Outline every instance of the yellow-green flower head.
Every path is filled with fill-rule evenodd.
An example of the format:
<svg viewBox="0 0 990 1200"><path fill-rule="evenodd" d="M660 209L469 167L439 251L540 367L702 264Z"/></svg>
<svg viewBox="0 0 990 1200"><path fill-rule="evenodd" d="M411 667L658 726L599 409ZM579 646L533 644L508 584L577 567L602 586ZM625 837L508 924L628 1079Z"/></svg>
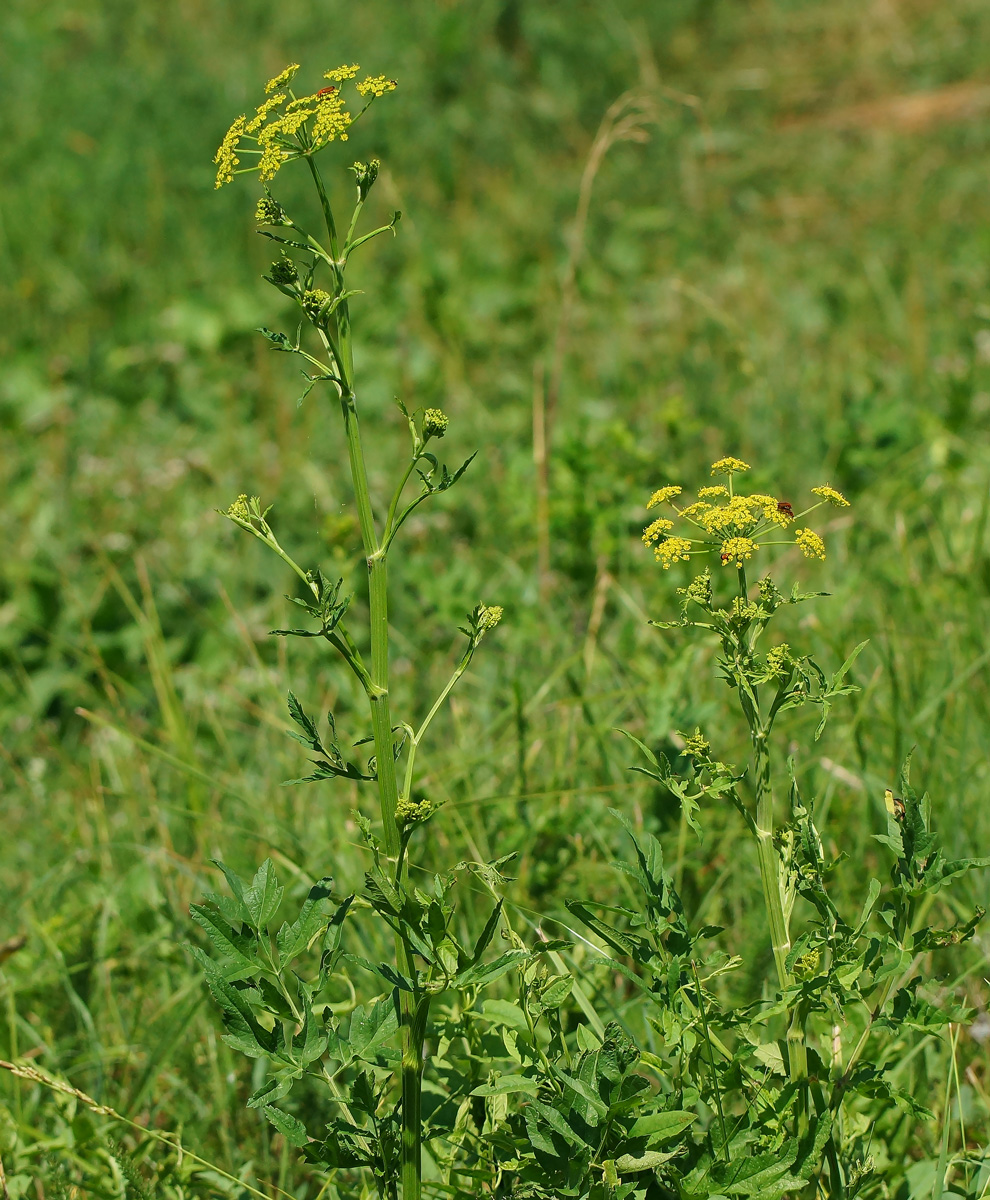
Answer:
<svg viewBox="0 0 990 1200"><path fill-rule="evenodd" d="M654 546L654 552L656 560L661 563L664 569L668 569L675 562L680 560L687 561L691 547L691 543L687 538L676 537L668 537Z"/></svg>
<svg viewBox="0 0 990 1200"><path fill-rule="evenodd" d="M265 196L258 200L255 212L255 220L260 225L266 225L281 226L289 223L282 207L279 203L270 197Z"/></svg>
<svg viewBox="0 0 990 1200"><path fill-rule="evenodd" d="M719 474L731 475L734 473L743 472L750 469L749 464L735 457L728 456L715 461L711 466L711 473L713 476Z"/></svg>
<svg viewBox="0 0 990 1200"><path fill-rule="evenodd" d="M694 758L708 758L710 753L711 746L707 739L703 736L700 727L695 729L695 733L686 739L684 749L684 753L688 756Z"/></svg>
<svg viewBox="0 0 990 1200"><path fill-rule="evenodd" d="M812 489L813 493L836 507L850 507L849 501L839 492L827 484Z"/></svg>
<svg viewBox="0 0 990 1200"><path fill-rule="evenodd" d="M357 187L360 200L365 200L378 177L380 170L380 160L373 158L367 163L355 162L350 169L355 173Z"/></svg>
<svg viewBox="0 0 990 1200"><path fill-rule="evenodd" d="M290 259L284 256L270 264L270 279L277 284L290 285L298 280L298 270L295 263Z"/></svg>
<svg viewBox="0 0 990 1200"><path fill-rule="evenodd" d="M683 592L687 599L693 601L703 607L710 608L713 597L712 583L710 571L706 568L703 572L693 580Z"/></svg>
<svg viewBox="0 0 990 1200"><path fill-rule="evenodd" d="M744 560L750 559L757 548L757 543L747 536L734 536L725 540L722 544L720 552L722 564L727 565L733 561L738 568L742 566Z"/></svg>
<svg viewBox="0 0 990 1200"><path fill-rule="evenodd" d="M794 971L797 976L802 977L807 977L813 974L819 967L821 955L819 949L813 948L797 958L794 963Z"/></svg>
<svg viewBox="0 0 990 1200"><path fill-rule="evenodd" d="M748 622L756 619L759 614L759 607L755 602L742 600L742 597L736 596L733 600L730 611L730 618L743 622Z"/></svg>
<svg viewBox="0 0 990 1200"><path fill-rule="evenodd" d="M781 676L786 675L792 661L789 645L784 642L768 651L766 658L766 664L768 673L774 676Z"/></svg>
<svg viewBox="0 0 990 1200"><path fill-rule="evenodd" d="M796 531L795 536L795 542L801 549L805 557L824 560L826 555L824 542L818 534L807 528Z"/></svg>
<svg viewBox="0 0 990 1200"><path fill-rule="evenodd" d="M388 92L394 91L397 85L395 80L389 79L383 75L370 76L354 86L362 96L371 96L379 98Z"/></svg>
<svg viewBox="0 0 990 1200"><path fill-rule="evenodd" d="M670 501L682 492L682 488L677 485L667 485L653 492L646 507L649 510L662 503Z"/></svg>
<svg viewBox="0 0 990 1200"><path fill-rule="evenodd" d="M658 518L651 523L644 531L642 538L643 542L648 545L661 541L673 527L673 522L664 518Z"/></svg>
<svg viewBox="0 0 990 1200"><path fill-rule="evenodd" d="M304 294L302 300L302 306L311 319L315 321L319 319L321 311L332 299L331 294L323 289L308 289Z"/></svg>
<svg viewBox="0 0 990 1200"><path fill-rule="evenodd" d="M424 438L436 437L443 438L449 426L449 419L446 413L437 408L427 408L423 414L422 429Z"/></svg>
<svg viewBox="0 0 990 1200"><path fill-rule="evenodd" d="M502 618L504 609L500 606L491 606L481 605L478 617L478 629L485 632L492 630L498 625Z"/></svg>
<svg viewBox="0 0 990 1200"><path fill-rule="evenodd" d="M402 828L412 824L424 822L432 816L436 810L436 805L426 798L416 800L401 798L396 805L395 816L397 824Z"/></svg>
<svg viewBox="0 0 990 1200"><path fill-rule="evenodd" d="M699 500L705 500L722 497L726 497L729 495L728 490L724 485L713 485L703 487L698 490L698 496Z"/></svg>
<svg viewBox="0 0 990 1200"><path fill-rule="evenodd" d="M703 500L697 500L680 511L680 515L689 520L696 520L701 518L703 514L712 508L710 504Z"/></svg>
<svg viewBox="0 0 990 1200"><path fill-rule="evenodd" d="M248 503L248 498L246 494L240 494L224 513L233 520L242 521L247 521L250 517L250 511Z"/></svg>
<svg viewBox="0 0 990 1200"><path fill-rule="evenodd" d="M277 89L282 87L291 81L299 69L300 64L296 63L288 66L280 73L268 81L265 86L265 94L269 95Z"/></svg>

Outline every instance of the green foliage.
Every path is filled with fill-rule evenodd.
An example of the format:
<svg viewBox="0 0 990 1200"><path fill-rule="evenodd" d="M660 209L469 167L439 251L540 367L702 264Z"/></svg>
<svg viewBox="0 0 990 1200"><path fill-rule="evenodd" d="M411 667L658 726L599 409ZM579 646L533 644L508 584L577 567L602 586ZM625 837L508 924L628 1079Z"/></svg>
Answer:
<svg viewBox="0 0 990 1200"><path fill-rule="evenodd" d="M689 794L698 791L683 732L702 728L750 811L746 733L709 665L710 641L645 628L644 615L677 616L637 538L643 492L730 449L758 463L787 496L826 476L855 501L855 520L829 522L825 565L785 564L802 591L825 586L834 600L783 609L775 629L829 672L867 638L853 671L862 690L837 702L816 745L817 707L791 709L776 726L783 836L792 845L786 753L819 833L827 896L855 932L869 888L900 862L881 797L914 745L913 776L931 790L946 863L987 851L987 549L985 124L979 121L986 6L837 4L545 6L280 5L276 33L271 8L50 5L12 2L0 14L5 127L0 232L0 420L6 536L0 582L0 773L4 818L0 871L0 1057L35 1064L134 1117L145 1133L0 1069L0 1152L12 1195L125 1188L108 1142L125 1144L153 1193L169 1199L287 1193L313 1200L324 1178L247 1099L269 1068L226 1045L199 966L182 948L219 854L247 878L268 854L277 862L289 924L331 861L342 897L360 891L372 856L353 815L376 785L343 777L286 789L317 754L285 737L285 690L292 687L326 743L330 710L342 759L370 775L362 678L327 672L321 616L286 605L284 592L320 608L310 585L211 514L249 484L277 503L279 537L347 594L359 652L368 599L345 460L321 382L294 408L318 371L266 350L262 323L295 345L299 302L262 281L283 248L254 237L244 193L213 192L209 158L231 116L253 104L256 82L290 58L350 57L387 64L401 80L386 120L354 130L352 158L385 163L368 199L369 229L402 208L401 236L371 241L353 279L365 295L356 346L377 492L407 433L389 414L394 395L450 413L450 473L474 445L482 454L454 492L403 525L404 557L390 578L395 704L425 713L451 674L450 632L481 595L507 606L495 653L473 659L453 707L437 716L410 805L435 812L415 851L428 872L518 852L503 908L530 948L539 936L571 938L545 965L570 985L558 1011L572 1058L581 1027L618 1019L647 1054L663 1052L635 985L585 945L564 899L639 911L638 885L608 868L624 836L606 803L658 838L691 926L724 926L704 944L742 962L703 987L726 1007L748 1002L773 975L754 846L730 794L698 797L699 844L670 789L646 773L627 774L618 725L641 740ZM927 1003L978 1011L975 1023L915 1033L891 998L861 1060L886 1045L885 1075L936 1117L934 1122L860 1089L846 1107L849 1195L981 1195L986 1186L985 936L971 915L987 903L985 872L970 872L916 898L913 963ZM603 112L622 92L665 85L647 142L611 145L595 177L565 333L556 341L581 176ZM534 375L552 378L557 345L562 361L549 446L551 585L539 596L533 475ZM473 947L492 905L480 874L461 875L456 937ZM393 952L377 921L346 921L345 949L378 964ZM334 1118L307 1076L286 1100L292 1114ZM473 1097L452 1140L474 1140L486 1098ZM318 228L287 169L281 200ZM480 1004L520 1002L510 971ZM794 900L799 935L819 893L810 887ZM833 1031L818 1012L813 1049L827 1059ZM879 900L869 919L874 936L895 938ZM320 636L267 638L266 630L299 626ZM843 1037L854 1044L867 1017L856 1010ZM160 1129L183 1141L182 1155L151 1135ZM368 995L389 986L354 968ZM704 1107L690 1137L718 1118ZM338 980L330 1004L352 1003Z"/></svg>

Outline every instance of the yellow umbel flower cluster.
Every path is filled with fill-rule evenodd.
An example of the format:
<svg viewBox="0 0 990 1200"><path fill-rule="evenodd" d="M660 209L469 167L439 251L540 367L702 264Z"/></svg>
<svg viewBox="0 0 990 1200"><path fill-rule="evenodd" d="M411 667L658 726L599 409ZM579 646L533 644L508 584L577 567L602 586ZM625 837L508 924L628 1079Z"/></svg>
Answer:
<svg viewBox="0 0 990 1200"><path fill-rule="evenodd" d="M737 568L742 566L744 560L750 559L757 548L757 544L753 539L743 536L734 536L725 540L721 545L720 554L721 560L724 565L734 561Z"/></svg>
<svg viewBox="0 0 990 1200"><path fill-rule="evenodd" d="M356 85L356 89L362 96L379 98L388 92L395 90L397 85L395 80L389 79L383 75L368 77Z"/></svg>
<svg viewBox="0 0 990 1200"><path fill-rule="evenodd" d="M347 141L349 128L355 119L348 110L340 85L354 78L360 69L358 64L347 65L325 72L324 77L331 83L311 95L295 96L289 86L299 68L299 64L291 64L265 84L265 98L249 121L245 114L237 117L225 135L214 159L217 169L215 186L219 188L233 180L234 174L257 170L262 181L269 182L286 162L294 158L309 156L334 141ZM354 86L367 103L395 89L395 81L375 75ZM253 167L241 167L238 154L243 139L253 142L256 147L249 152L257 157Z"/></svg>
<svg viewBox="0 0 990 1200"><path fill-rule="evenodd" d="M837 507L849 507L849 501L839 492L827 484L812 489L813 494L820 496L827 502Z"/></svg>
<svg viewBox="0 0 990 1200"><path fill-rule="evenodd" d="M685 536L675 530L675 521L666 517L657 517L645 528L642 539L665 569L693 554L717 552L722 565L734 564L739 569L764 545L790 544L798 546L807 558L825 559L825 545L820 535L807 528L798 529L791 538L781 539L778 535L792 526L797 519L825 503L848 508L848 500L828 484L811 489L819 501L796 515L791 503L766 493L739 494L735 490L733 476L749 469L748 464L728 455L711 464L711 474L727 476L727 484L707 485L699 488L696 500L682 507L675 502L684 489L677 485L665 485L652 493L647 509L668 503L678 518L695 528L695 536Z"/></svg>
<svg viewBox="0 0 990 1200"><path fill-rule="evenodd" d="M650 498L647 504L647 510L651 509L661 503L671 500L680 494L682 490L681 486L674 485L663 487L655 491Z"/></svg>
<svg viewBox="0 0 990 1200"><path fill-rule="evenodd" d="M664 569L668 569L674 562L680 560L687 561L691 548L691 542L684 538L675 536L668 537L654 546L654 552L656 560L661 563Z"/></svg>
<svg viewBox="0 0 990 1200"><path fill-rule="evenodd" d="M795 541L807 558L816 558L824 560L826 556L824 543L821 537L814 531L805 528L795 531Z"/></svg>
<svg viewBox="0 0 990 1200"><path fill-rule="evenodd" d="M737 458L729 456L718 460L711 465L711 473L713 476L717 474L723 474L731 476L733 473L744 472L750 469L748 464Z"/></svg>

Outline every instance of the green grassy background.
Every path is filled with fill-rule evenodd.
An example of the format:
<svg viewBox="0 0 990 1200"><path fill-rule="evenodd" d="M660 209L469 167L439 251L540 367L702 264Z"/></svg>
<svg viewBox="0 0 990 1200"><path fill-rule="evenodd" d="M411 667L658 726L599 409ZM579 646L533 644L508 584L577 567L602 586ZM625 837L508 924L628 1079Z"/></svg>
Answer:
<svg viewBox="0 0 990 1200"><path fill-rule="evenodd" d="M257 1118L240 1110L251 1073L220 1041L190 957L187 906L210 882L213 855L246 870L270 852L297 889L329 869L346 885L361 874L349 785L283 789L302 759L283 731L286 687L336 713L345 738L368 734L361 705L333 661L265 635L287 621L289 579L214 512L243 490L275 502L278 533L302 558L362 581L336 411L315 392L298 408L299 376L251 331L287 314L260 276L271 257L253 231L251 180L214 193L211 155L232 117L254 104L261 81L295 59L311 74L351 59L400 79L340 159L379 154L387 168L374 195L380 212L402 208L398 239L376 243L359 262L355 319L373 487L383 493L402 442L392 397L449 411L448 462L481 450L465 481L409 527L393 601L397 702L421 712L453 661L462 614L480 600L507 609L430 744L423 787L447 805L428 829L427 860L520 854L513 894L520 922L562 914L565 897L614 890L612 804L661 833L682 874L687 905L721 924L756 974L767 965L755 864L733 812L709 812L705 844L681 843L670 801L625 769L634 758L617 725L673 750L672 732L701 724L724 756L742 755L741 731L711 675L709 649L644 624L673 614L678 576L660 571L638 540L649 490L669 480L697 485L722 452L752 461L754 484L796 500L827 479L855 503L830 525L824 566L785 557L779 574L831 590L787 634L834 666L864 637L857 696L843 705L820 744L795 722L803 787L816 799L831 849L846 852L849 893L884 865L870 836L883 828L882 793L908 750L951 850L984 853L988 843L988 590L990 586L990 224L988 220L990 9L980 0L822 0L425 3L177 0L172 5L12 0L0 17L0 319L3 534L0 570L0 937L28 940L0 969L0 1056L23 1054L143 1123L174 1130L230 1172L316 1195ZM532 438L533 372L550 365L581 173L604 110L630 88L653 97L647 140L613 146L596 175L563 370L551 465L552 588L540 596ZM92 1194L120 1195L96 1167L105 1127L39 1089L0 1076L0 1148L39 1180L89 1169ZM963 1034L971 1138L987 1142L980 1045ZM937 1108L945 1065L933 1046L918 1085ZM962 990L983 1007L983 942L975 943ZM988 896L982 877L952 893L959 912ZM891 101L930 93L913 119ZM284 196L305 194L286 171Z"/></svg>

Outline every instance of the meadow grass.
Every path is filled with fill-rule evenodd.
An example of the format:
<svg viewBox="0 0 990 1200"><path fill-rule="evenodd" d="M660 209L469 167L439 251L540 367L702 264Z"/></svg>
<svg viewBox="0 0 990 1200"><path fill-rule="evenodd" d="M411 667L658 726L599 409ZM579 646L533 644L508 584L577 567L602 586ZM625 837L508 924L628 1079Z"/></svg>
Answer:
<svg viewBox="0 0 990 1200"><path fill-rule="evenodd" d="M611 804L662 838L690 907L727 928L727 946L762 973L770 951L752 883L758 869L733 810L708 812L704 845L682 838L671 798L626 768L632 758L617 725L676 756L675 730L702 726L725 746L744 744L701 650L645 624L671 615L674 584L639 543L645 495L728 452L760 465L752 486L802 493L826 477L855 501L854 516L836 513L818 583L835 593L826 610L803 609L801 639L833 666L869 637L855 672L863 691L840 705L801 782L855 882L882 867L883 794L909 748L951 852L980 853L990 841L986 806L990 337L985 168L989 137L980 109L990 18L982 5L834 3L407 6L280 5L275 35L269 5L34 5L15 0L1 17L5 122L0 205L0 411L5 538L0 597L1 938L28 938L0 967L0 1058L22 1056L145 1126L180 1131L191 1149L254 1186L316 1195L274 1131L240 1107L251 1073L220 1041L191 957L188 903L203 894L216 855L245 870L270 853L300 896L331 860L345 888L366 869L346 782L286 790L302 754L274 718L289 685L365 734L358 696L338 674L266 633L287 623L284 580L214 513L242 489L277 498L280 536L341 570L360 560L360 533L345 496L340 432L295 373L251 332L271 317L258 277L267 264L242 197L212 192L211 156L231 114L250 102L254 82L302 55L386 63L404 90L391 120L354 134L353 153L385 160L377 203L403 209L402 237L374 245L356 271L378 300L357 328L357 355L379 444L405 436L391 397L449 411L451 458L481 446L472 488L439 502L430 526L410 521L410 552L394 579L395 692L420 706L443 684L451 630L480 597L506 608L496 650L477 661L445 716L424 783L446 805L430 826L437 861L520 853L511 895L519 921L569 917L562 902L576 893L612 896L619 829L604 815ZM58 1161L118 1195L126 1169L107 1155L104 1116L85 1117L79 1099L0 1075L0 1153L55 1194ZM989 1112L980 1043L963 1029L952 1043L928 1041L905 1067L906 1082L939 1118L903 1144L899 1195L930 1195L942 1133L985 1147ZM646 141L611 146L595 177L565 342L548 465L550 578L541 578L532 429L535 382L550 377L582 170L606 108L629 90L649 97ZM970 99L905 122L888 98L965 85ZM979 935L949 981L981 1012L987 1000ZM961 912L986 899L986 879L974 875L946 899ZM618 1009L629 999L604 975L596 1003ZM438 663L434 679L408 669L425 651ZM228 1186L203 1174L188 1195ZM955 1063L960 1103L945 1101Z"/></svg>

